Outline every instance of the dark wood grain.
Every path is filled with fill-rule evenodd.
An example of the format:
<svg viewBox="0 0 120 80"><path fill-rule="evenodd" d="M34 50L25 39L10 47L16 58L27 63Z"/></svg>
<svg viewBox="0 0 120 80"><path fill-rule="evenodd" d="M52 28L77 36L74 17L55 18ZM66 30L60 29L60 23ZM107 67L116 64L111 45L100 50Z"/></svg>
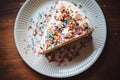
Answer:
<svg viewBox="0 0 120 80"><path fill-rule="evenodd" d="M19 55L19 54L16 48L14 40L14 24L16 17L18 11L22 5L25 1L26 0L0 0L0 80L52 80L56 78L53 78L47 77L36 72L30 68L24 62ZM73 77L63 79L66 80L66 79L71 80L120 80L120 0L97 0L98 3L102 9L104 13L106 20L108 33L107 31L107 39L105 47L100 57L94 65L84 72Z"/></svg>

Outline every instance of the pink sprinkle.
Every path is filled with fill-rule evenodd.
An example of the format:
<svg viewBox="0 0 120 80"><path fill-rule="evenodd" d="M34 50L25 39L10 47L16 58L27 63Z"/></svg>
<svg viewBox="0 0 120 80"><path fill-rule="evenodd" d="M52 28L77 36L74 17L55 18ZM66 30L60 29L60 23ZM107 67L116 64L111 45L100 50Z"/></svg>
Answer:
<svg viewBox="0 0 120 80"><path fill-rule="evenodd" d="M36 52L35 48L33 51L33 54L37 53Z"/></svg>
<svg viewBox="0 0 120 80"><path fill-rule="evenodd" d="M42 53L38 51L38 56L42 55L40 54Z"/></svg>
<svg viewBox="0 0 120 80"><path fill-rule="evenodd" d="M82 21L82 19L78 19L77 21Z"/></svg>
<svg viewBox="0 0 120 80"><path fill-rule="evenodd" d="M42 11L42 14L44 14L44 11Z"/></svg>
<svg viewBox="0 0 120 80"><path fill-rule="evenodd" d="M32 22L29 22L29 25L32 25Z"/></svg>
<svg viewBox="0 0 120 80"><path fill-rule="evenodd" d="M63 65L66 66L66 64Z"/></svg>
<svg viewBox="0 0 120 80"><path fill-rule="evenodd" d="M60 63L63 63L64 61L64 59L60 60Z"/></svg>
<svg viewBox="0 0 120 80"><path fill-rule="evenodd" d="M43 32L39 32L39 35L42 36L43 34Z"/></svg>
<svg viewBox="0 0 120 80"><path fill-rule="evenodd" d="M72 25L68 24L65 26L69 27Z"/></svg>
<svg viewBox="0 0 120 80"><path fill-rule="evenodd" d="M49 22L49 19L46 19L45 22Z"/></svg>
<svg viewBox="0 0 120 80"><path fill-rule="evenodd" d="M40 19L38 19L35 24L39 23L40 21Z"/></svg>
<svg viewBox="0 0 120 80"><path fill-rule="evenodd" d="M61 34L61 38L64 38L64 34Z"/></svg>
<svg viewBox="0 0 120 80"><path fill-rule="evenodd" d="M55 2L55 4L58 4L58 2Z"/></svg>
<svg viewBox="0 0 120 80"><path fill-rule="evenodd" d="M80 6L77 7L80 9Z"/></svg>
<svg viewBox="0 0 120 80"><path fill-rule="evenodd" d="M40 29L40 28L38 26L37 31L38 33Z"/></svg>

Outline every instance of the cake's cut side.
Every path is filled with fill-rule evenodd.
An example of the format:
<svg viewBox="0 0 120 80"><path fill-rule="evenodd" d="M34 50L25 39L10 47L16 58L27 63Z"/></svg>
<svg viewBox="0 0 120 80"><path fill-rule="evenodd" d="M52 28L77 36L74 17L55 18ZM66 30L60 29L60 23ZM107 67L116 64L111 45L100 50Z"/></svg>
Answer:
<svg viewBox="0 0 120 80"><path fill-rule="evenodd" d="M40 46L39 53L44 54L46 54L67 44L68 44L83 37L85 37L91 34L93 31L94 30L86 16L84 14L82 10L77 7L73 4L69 2L65 1L58 1L58 3L55 7L55 10L52 16L47 28L46 29L44 36L43 35L42 45Z"/></svg>

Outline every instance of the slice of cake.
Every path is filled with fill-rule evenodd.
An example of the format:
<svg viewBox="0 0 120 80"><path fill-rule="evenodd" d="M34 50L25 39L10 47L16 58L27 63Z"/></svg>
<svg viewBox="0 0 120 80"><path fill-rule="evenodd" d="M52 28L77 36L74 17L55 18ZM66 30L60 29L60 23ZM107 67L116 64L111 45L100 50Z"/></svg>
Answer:
<svg viewBox="0 0 120 80"><path fill-rule="evenodd" d="M44 54L46 54L67 44L68 44L83 37L85 37L91 34L93 31L94 30L86 16L85 16L83 11L79 8L73 4L69 2L65 1L58 1L58 4L56 4L54 12L52 15L50 22L49 22L44 35L43 38L42 42L41 40L42 45L40 45L39 53Z"/></svg>

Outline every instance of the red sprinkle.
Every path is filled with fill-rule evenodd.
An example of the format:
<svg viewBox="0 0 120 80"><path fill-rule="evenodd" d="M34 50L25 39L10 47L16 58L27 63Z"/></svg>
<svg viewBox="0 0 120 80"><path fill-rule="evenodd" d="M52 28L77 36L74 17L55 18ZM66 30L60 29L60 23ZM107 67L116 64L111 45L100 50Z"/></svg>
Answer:
<svg viewBox="0 0 120 80"><path fill-rule="evenodd" d="M63 63L64 61L64 59L60 60L60 63Z"/></svg>
<svg viewBox="0 0 120 80"><path fill-rule="evenodd" d="M79 35L83 33L82 29L78 30L78 33Z"/></svg>

